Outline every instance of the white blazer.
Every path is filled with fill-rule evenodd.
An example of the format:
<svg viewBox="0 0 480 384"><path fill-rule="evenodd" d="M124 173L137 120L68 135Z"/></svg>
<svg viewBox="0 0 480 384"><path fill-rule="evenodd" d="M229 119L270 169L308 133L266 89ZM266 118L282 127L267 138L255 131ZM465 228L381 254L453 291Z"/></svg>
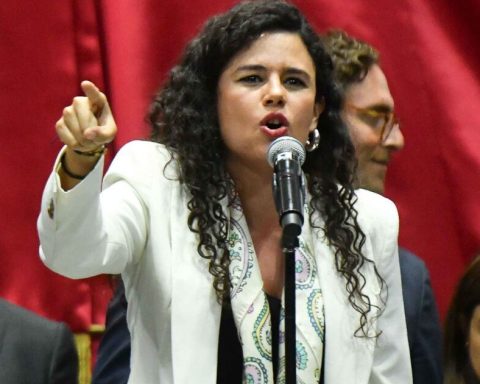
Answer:
<svg viewBox="0 0 480 384"><path fill-rule="evenodd" d="M114 274L121 273L125 283L128 306L127 318L132 340L130 383L216 384L218 338L221 308L217 302L207 264L197 253L197 238L187 227L189 194L175 178L175 163L163 170L170 157L163 145L150 142L134 141L124 146L115 157L105 178L101 194L103 158L83 181L68 192L62 191L56 171L61 152L44 191L38 225L40 240L40 257L49 268L69 278L82 278L105 273ZM324 300L326 329L325 384L407 384L412 382L397 249L398 217L394 203L376 194L359 189L357 206L360 224L367 237L363 255L374 261L389 290L385 311L372 324L373 330L382 332L378 339L353 336L359 325L359 315L348 302L344 280L335 269L333 251L320 233L315 251ZM362 269L367 282L364 289L374 304L379 304L380 289L371 264Z"/></svg>

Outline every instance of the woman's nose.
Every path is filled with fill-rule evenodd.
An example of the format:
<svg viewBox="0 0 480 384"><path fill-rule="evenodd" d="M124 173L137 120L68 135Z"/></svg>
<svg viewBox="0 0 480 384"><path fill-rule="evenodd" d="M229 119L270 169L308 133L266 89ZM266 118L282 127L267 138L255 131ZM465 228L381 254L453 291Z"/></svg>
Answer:
<svg viewBox="0 0 480 384"><path fill-rule="evenodd" d="M272 78L267 82L265 89L265 93L263 98L263 102L265 106L281 106L285 105L286 98L285 89L283 85L280 80L281 79L276 78Z"/></svg>

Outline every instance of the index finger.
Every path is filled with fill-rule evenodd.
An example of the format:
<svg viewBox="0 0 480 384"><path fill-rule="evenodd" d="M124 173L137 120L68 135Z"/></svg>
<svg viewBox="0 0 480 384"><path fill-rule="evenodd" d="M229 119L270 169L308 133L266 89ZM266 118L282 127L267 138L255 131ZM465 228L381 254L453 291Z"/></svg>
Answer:
<svg viewBox="0 0 480 384"><path fill-rule="evenodd" d="M82 90L89 100L93 111L96 115L97 112L102 110L106 103L106 99L105 96L93 82L87 81L82 81L81 86Z"/></svg>

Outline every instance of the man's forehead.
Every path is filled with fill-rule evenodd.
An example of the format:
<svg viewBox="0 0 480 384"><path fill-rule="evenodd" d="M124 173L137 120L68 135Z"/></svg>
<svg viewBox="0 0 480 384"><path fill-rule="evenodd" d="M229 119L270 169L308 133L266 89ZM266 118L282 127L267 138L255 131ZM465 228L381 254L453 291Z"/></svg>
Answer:
<svg viewBox="0 0 480 384"><path fill-rule="evenodd" d="M390 91L386 77L381 68L375 63L370 69L365 77L362 81L354 83L347 87L345 91L345 101L362 108L367 108L377 110L380 112L388 112L394 110L394 101Z"/></svg>

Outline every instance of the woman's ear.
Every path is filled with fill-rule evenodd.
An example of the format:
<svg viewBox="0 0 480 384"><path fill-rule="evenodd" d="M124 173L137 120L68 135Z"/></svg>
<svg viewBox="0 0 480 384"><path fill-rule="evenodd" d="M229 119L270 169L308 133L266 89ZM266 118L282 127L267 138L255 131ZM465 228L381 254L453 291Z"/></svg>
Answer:
<svg viewBox="0 0 480 384"><path fill-rule="evenodd" d="M316 102L314 106L314 112L311 126L308 132L312 132L315 128L316 129L318 124L318 120L322 112L324 111L325 107L325 100L322 96L322 98L320 101Z"/></svg>

